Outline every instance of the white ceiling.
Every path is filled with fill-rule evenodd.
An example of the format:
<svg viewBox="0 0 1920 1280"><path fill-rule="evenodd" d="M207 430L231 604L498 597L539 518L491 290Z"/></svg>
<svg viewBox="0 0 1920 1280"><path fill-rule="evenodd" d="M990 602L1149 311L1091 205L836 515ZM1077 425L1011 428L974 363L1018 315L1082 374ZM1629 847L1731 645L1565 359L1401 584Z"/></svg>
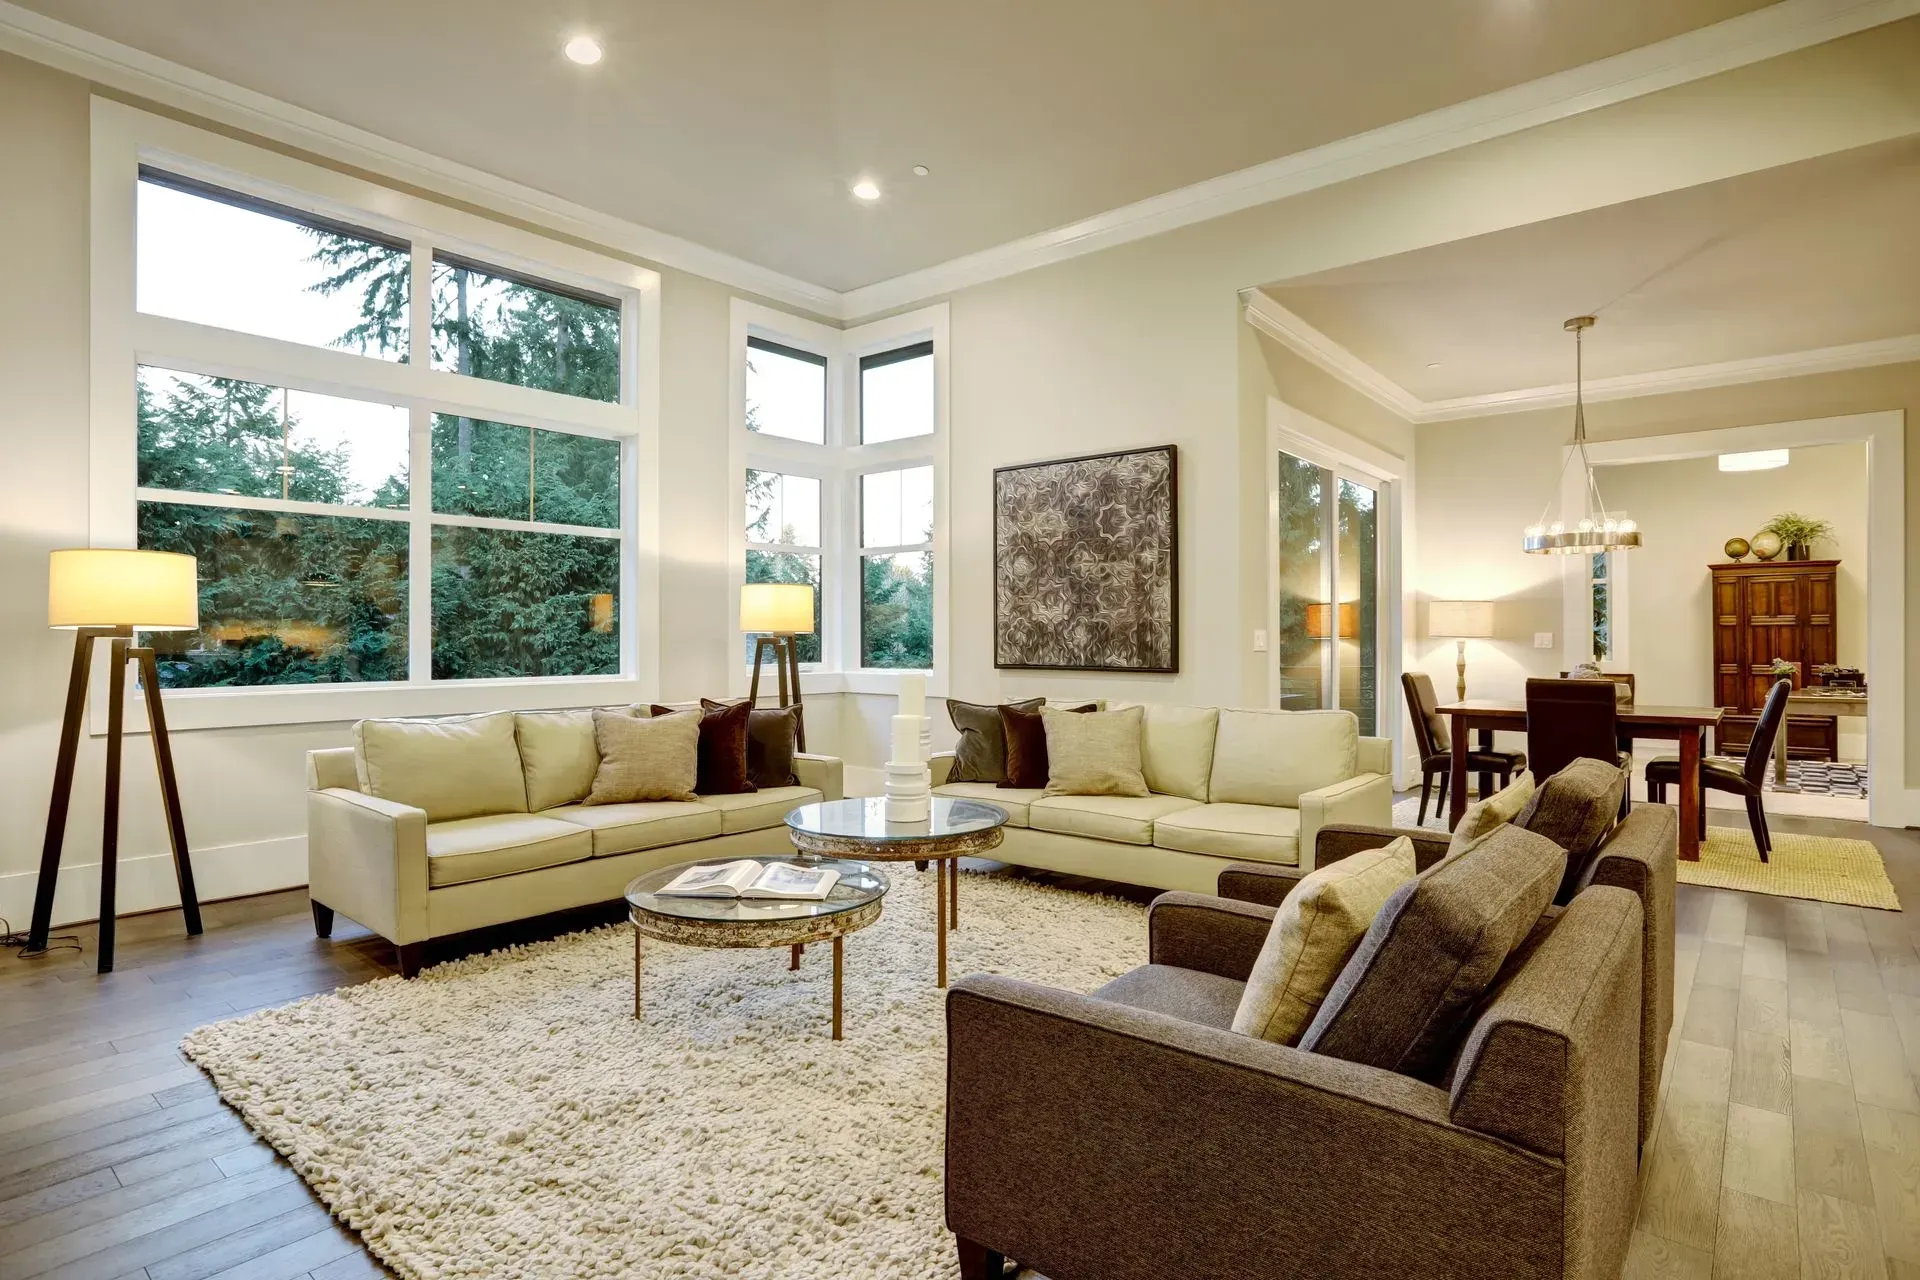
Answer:
<svg viewBox="0 0 1920 1280"><path fill-rule="evenodd" d="M1599 318L1585 339L1588 380L1764 357L1920 334L1920 136L1908 138L1269 285L1265 293L1421 401L1435 401L1571 383L1574 341L1561 328L1565 318L1585 313Z"/></svg>
<svg viewBox="0 0 1920 1280"><path fill-rule="evenodd" d="M304 4L226 0L23 0L23 7L336 120L836 290L849 290L1762 8L1761 0L1390 0L1332 5L1315 0L984 0L944 4L873 0L570 0L559 7L516 0L341 0ZM578 68L560 57L562 38L582 29L600 35L607 53L599 67ZM878 178L887 194L870 207L851 199L846 187L863 174Z"/></svg>

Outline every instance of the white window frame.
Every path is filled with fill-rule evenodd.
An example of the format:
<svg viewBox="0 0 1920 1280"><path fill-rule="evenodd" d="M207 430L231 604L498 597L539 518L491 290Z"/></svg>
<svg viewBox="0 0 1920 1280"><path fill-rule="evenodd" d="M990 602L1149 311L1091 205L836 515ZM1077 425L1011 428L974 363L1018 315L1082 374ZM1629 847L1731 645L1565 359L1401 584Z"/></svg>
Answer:
<svg viewBox="0 0 1920 1280"><path fill-rule="evenodd" d="M948 665L948 492L949 424L948 307L944 303L843 330L735 297L731 305L730 438L730 617L738 634L740 588L745 582L745 473L749 469L817 478L821 485L821 662L801 666L804 691L893 693L903 669L860 667L860 479L864 474L924 465L933 467L934 520L932 541L899 550L933 550L933 664L928 692L945 697ZM825 440L818 445L745 429L747 338L757 337L825 357L828 361ZM872 444L859 443L860 358L923 341L932 341L934 365L934 431L928 435ZM734 671L734 695L743 696L749 688L751 666L744 660ZM756 545L758 550L789 550Z"/></svg>
<svg viewBox="0 0 1920 1280"><path fill-rule="evenodd" d="M134 547L139 499L210 504L210 499L137 487L135 378L140 365L401 405L409 410L413 504L387 513L248 499L244 506L410 521L408 681L169 690L169 725L185 729L345 721L376 715L442 714L492 709L597 705L650 699L658 687L659 617L658 419L660 278L657 272L96 96L91 117L91 280L90 543L100 547ZM135 307L136 201L141 165L399 238L412 245L416 266L444 250L520 274L621 299L622 397L611 404L431 368L431 270L413 270L408 364L141 313ZM439 681L431 680L431 528L433 524L580 532L566 526L431 513L429 430L436 411L621 441L620 673L611 675ZM129 718L144 727L142 704L130 699ZM105 729L96 698L95 733Z"/></svg>

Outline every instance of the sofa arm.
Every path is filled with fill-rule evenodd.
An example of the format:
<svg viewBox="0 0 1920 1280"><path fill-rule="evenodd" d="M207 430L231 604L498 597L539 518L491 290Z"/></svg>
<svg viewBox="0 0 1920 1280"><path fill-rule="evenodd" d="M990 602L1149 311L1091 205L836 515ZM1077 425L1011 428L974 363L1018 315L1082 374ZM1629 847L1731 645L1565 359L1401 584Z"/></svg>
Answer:
<svg viewBox="0 0 1920 1280"><path fill-rule="evenodd" d="M844 799L844 764L840 758L818 754L796 753L793 758L794 774L800 785L820 791L825 801Z"/></svg>
<svg viewBox="0 0 1920 1280"><path fill-rule="evenodd" d="M425 940L430 936L427 913L428 865L425 837L427 822L424 810L340 788L308 792L308 852L310 897L400 945Z"/></svg>
<svg viewBox="0 0 1920 1280"><path fill-rule="evenodd" d="M1177 891L1160 894L1150 905L1148 914L1149 962L1205 972L1243 982L1247 979L1271 929L1276 909L1208 895Z"/></svg>
<svg viewBox="0 0 1920 1280"><path fill-rule="evenodd" d="M932 786L937 787L947 784L957 760L957 754L953 752L940 752L929 755L929 766Z"/></svg>
<svg viewBox="0 0 1920 1280"><path fill-rule="evenodd" d="M1369 1276L1559 1277L1564 1183L1557 1164L1450 1123L1445 1092L1407 1077L1131 1007L993 976L961 978L948 995L948 1091L945 1196L947 1225L960 1236L1044 1274L1146 1280L1175 1276L1319 1277L1352 1274L1358 1249ZM1307 1194L1276 1194L1276 1188L1311 1188Z"/></svg>
<svg viewBox="0 0 1920 1280"><path fill-rule="evenodd" d="M1217 893L1224 898L1278 907L1312 868L1318 868L1360 852L1382 848L1397 838L1408 837L1414 845L1417 868L1423 871L1446 857L1450 838L1425 830L1410 830L1342 823L1322 826L1316 834L1309 868L1262 863L1231 863L1218 874Z"/></svg>
<svg viewBox="0 0 1920 1280"><path fill-rule="evenodd" d="M1317 834L1322 827L1332 824L1360 824L1386 827L1392 822L1392 782L1390 776L1382 773L1363 773L1329 786L1302 793L1299 798L1299 864L1303 870L1311 870L1317 863Z"/></svg>

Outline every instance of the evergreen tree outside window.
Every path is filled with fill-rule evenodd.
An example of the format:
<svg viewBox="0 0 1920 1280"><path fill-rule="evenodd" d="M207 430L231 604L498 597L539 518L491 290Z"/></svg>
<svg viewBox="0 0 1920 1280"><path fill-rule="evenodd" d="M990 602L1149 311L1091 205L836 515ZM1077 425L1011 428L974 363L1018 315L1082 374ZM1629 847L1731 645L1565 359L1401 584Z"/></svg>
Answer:
<svg viewBox="0 0 1920 1280"><path fill-rule="evenodd" d="M821 482L816 478L750 469L746 473L746 583L808 584L814 588L814 634L795 637L801 663L821 662L822 612ZM753 637L746 637L745 660L752 661Z"/></svg>
<svg viewBox="0 0 1920 1280"><path fill-rule="evenodd" d="M931 669L933 662L933 469L929 465L864 474L860 479L861 578L860 639L861 666L871 668Z"/></svg>
<svg viewBox="0 0 1920 1280"><path fill-rule="evenodd" d="M437 253L433 263L433 367L466 375L614 403L620 399L620 306L616 300L517 277L466 259Z"/></svg>

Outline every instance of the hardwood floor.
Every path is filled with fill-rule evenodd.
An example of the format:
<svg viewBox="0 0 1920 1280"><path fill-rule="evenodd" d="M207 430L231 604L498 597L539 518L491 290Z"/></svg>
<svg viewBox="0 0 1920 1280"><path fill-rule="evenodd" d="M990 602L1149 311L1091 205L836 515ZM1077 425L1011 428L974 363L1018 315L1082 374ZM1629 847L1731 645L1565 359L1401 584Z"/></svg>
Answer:
<svg viewBox="0 0 1920 1280"><path fill-rule="evenodd" d="M25 961L0 953L0 1280L346 1280L387 1275L271 1150L252 1136L176 1046L196 1025L394 972L393 948L342 917L331 941L316 940L302 891L207 905L205 936L189 941L173 911L121 920L116 973L94 975L91 927L72 930L84 948ZM1775 828L1873 838L1909 913L1888 913L1680 886L1676 1015L1659 1122L1642 1164L1640 1207L1626 1277L1663 1278L1920 1277L1920 835L1826 820L1776 817ZM432 953L438 960L619 918L607 907L471 935Z"/></svg>

